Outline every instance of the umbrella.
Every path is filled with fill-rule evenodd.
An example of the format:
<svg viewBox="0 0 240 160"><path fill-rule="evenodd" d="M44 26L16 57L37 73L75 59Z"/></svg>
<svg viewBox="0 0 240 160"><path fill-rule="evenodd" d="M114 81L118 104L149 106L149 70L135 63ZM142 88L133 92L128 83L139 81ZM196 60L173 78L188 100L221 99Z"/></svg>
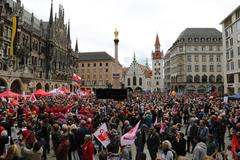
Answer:
<svg viewBox="0 0 240 160"><path fill-rule="evenodd" d="M16 98L20 96L19 94L9 91L11 90L7 90L5 91L1 93L0 92L0 97L12 98Z"/></svg>
<svg viewBox="0 0 240 160"><path fill-rule="evenodd" d="M50 94L50 93L43 91L45 90L40 89L32 93L36 96L49 96Z"/></svg>

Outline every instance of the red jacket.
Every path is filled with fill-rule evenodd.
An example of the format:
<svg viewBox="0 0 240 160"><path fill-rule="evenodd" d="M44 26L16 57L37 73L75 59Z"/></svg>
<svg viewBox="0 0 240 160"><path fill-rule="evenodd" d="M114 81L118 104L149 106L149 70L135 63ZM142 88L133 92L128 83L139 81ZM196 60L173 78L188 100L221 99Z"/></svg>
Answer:
<svg viewBox="0 0 240 160"><path fill-rule="evenodd" d="M82 147L82 154L83 160L93 160L94 154L94 146L91 140L90 140L86 142L85 142Z"/></svg>

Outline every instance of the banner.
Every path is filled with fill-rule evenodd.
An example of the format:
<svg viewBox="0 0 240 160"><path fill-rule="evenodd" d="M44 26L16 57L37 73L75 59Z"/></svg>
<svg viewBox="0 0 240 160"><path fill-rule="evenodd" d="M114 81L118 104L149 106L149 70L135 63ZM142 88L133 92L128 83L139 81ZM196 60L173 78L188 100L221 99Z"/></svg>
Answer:
<svg viewBox="0 0 240 160"><path fill-rule="evenodd" d="M77 76L79 75L73 74L72 81L72 86L75 86L80 87L81 77Z"/></svg>
<svg viewBox="0 0 240 160"><path fill-rule="evenodd" d="M18 17L14 16L12 18L12 31L11 40L10 53L10 57L13 57L14 53L15 43L16 36L17 26L17 18Z"/></svg>
<svg viewBox="0 0 240 160"><path fill-rule="evenodd" d="M105 148L106 148L106 147L110 142L109 134L106 123L103 123L96 131L93 135L100 141Z"/></svg>
<svg viewBox="0 0 240 160"><path fill-rule="evenodd" d="M33 103L37 101L37 100L34 94L32 93L29 99L29 101Z"/></svg>
<svg viewBox="0 0 240 160"><path fill-rule="evenodd" d="M140 124L140 120L134 127L135 128L133 128L123 135L120 140L121 144L121 146L128 145L129 145L133 144L136 138L136 134Z"/></svg>
<svg viewBox="0 0 240 160"><path fill-rule="evenodd" d="M157 116L153 125L154 126L156 126L158 123Z"/></svg>

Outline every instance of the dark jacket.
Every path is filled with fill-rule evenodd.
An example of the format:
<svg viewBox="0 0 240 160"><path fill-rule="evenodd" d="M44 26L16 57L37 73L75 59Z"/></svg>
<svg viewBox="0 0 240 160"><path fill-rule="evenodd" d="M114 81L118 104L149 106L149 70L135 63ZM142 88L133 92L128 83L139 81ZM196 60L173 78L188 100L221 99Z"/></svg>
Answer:
<svg viewBox="0 0 240 160"><path fill-rule="evenodd" d="M0 156L4 154L5 147L6 146L4 145L9 143L9 137L7 136L0 136Z"/></svg>
<svg viewBox="0 0 240 160"><path fill-rule="evenodd" d="M148 139L147 140L147 146L149 150L149 152L157 152L158 150L158 148L160 144L160 138L158 134L156 133L149 135Z"/></svg>
<svg viewBox="0 0 240 160"><path fill-rule="evenodd" d="M183 139L179 140L179 142L175 139L173 142L172 146L173 150L177 153L178 156L185 156L186 154L186 141L183 137Z"/></svg>

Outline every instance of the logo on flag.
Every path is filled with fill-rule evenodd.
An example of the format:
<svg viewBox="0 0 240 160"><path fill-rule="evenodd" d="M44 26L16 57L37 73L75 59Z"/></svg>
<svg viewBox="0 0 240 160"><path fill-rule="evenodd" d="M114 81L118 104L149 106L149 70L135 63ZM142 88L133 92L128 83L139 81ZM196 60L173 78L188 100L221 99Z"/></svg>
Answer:
<svg viewBox="0 0 240 160"><path fill-rule="evenodd" d="M110 142L109 134L106 123L103 123L96 131L94 134L94 135L102 144L105 148L106 148L106 147Z"/></svg>
<svg viewBox="0 0 240 160"><path fill-rule="evenodd" d="M37 100L34 94L32 93L29 99L29 101L33 103L37 101Z"/></svg>
<svg viewBox="0 0 240 160"><path fill-rule="evenodd" d="M121 142L121 146L128 145L129 145L133 144L135 139L136 139L136 134L140 124L140 120L134 127L135 128L133 128L123 135L120 140Z"/></svg>

